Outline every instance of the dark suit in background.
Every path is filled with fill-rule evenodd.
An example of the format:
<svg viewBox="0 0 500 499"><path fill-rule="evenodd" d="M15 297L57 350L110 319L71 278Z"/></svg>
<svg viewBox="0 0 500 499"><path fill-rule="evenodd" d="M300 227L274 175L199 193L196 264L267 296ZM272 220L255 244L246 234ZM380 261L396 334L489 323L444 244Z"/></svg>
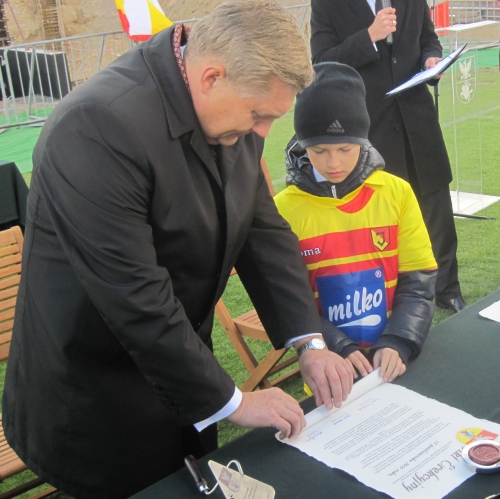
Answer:
<svg viewBox="0 0 500 499"><path fill-rule="evenodd" d="M25 181L16 164L10 161L4 161L0 159L0 230L5 230L16 225L20 226L23 232L26 224L26 210L27 198L29 190Z"/></svg>
<svg viewBox="0 0 500 499"><path fill-rule="evenodd" d="M287 339L322 330L295 234L278 213L259 164L264 140L253 133L240 138L234 146L218 148L218 166L202 131L170 44L172 29L167 29L130 51L67 96L55 109L45 124L34 153L34 169L29 200L21 282L3 401L3 423L7 440L28 467L45 480L80 499L126 498L183 466L183 457L189 453L202 455L216 446L216 433L200 439L192 425L211 416L225 406L234 394L235 385L210 351L214 309L234 264L273 342L279 349Z"/></svg>
<svg viewBox="0 0 500 499"><path fill-rule="evenodd" d="M397 29L393 34L393 45L386 44L386 40L377 42L375 50L367 29L374 22L374 15L366 0L312 0L311 28L312 32L311 45L313 62L335 61L350 65L360 73L365 84L367 105L371 123L369 139L386 161L386 171L409 181L417 196L429 232L439 269L436 287L436 301L451 299L460 296L460 289L456 256L457 240L448 185L452 179L450 164L431 94L426 85L419 85L395 97L385 98L386 92L403 83L421 70L429 57L441 57L442 49L430 18L426 0L392 0L392 6L396 9Z"/></svg>

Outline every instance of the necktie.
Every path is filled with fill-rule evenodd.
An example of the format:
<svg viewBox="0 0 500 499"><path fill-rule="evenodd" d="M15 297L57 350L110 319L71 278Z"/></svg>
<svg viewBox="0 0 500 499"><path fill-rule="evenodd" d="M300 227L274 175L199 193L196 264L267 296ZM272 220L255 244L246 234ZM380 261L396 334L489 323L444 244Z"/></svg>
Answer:
<svg viewBox="0 0 500 499"><path fill-rule="evenodd" d="M382 0L376 0L375 5L375 11L376 13L383 9L382 2Z"/></svg>

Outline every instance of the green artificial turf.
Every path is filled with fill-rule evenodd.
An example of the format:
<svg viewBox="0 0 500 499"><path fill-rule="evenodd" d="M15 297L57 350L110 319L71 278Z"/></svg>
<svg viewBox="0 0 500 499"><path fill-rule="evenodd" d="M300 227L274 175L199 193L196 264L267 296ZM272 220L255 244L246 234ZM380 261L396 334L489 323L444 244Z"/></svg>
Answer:
<svg viewBox="0 0 500 499"><path fill-rule="evenodd" d="M33 168L32 159L32 153L41 131L41 127L29 126L23 126L21 127L4 129L0 135L0 159L2 160L15 162L22 174L31 172Z"/></svg>
<svg viewBox="0 0 500 499"><path fill-rule="evenodd" d="M453 168L456 176L457 157L454 151L458 151L458 175L467 185L477 187L478 179L482 180L482 193L500 196L500 75L497 67L481 68L478 73L478 91L468 106L462 105L454 125L451 95L451 76L448 71L439 85L439 101L440 119ZM500 279L500 266L498 256L500 245L500 203L496 203L480 213L495 218L494 220L456 219L459 242L458 252L459 274L464 296L469 304L499 288ZM291 111L274 124L265 146L264 153L276 191L282 190L285 186L284 150L293 133L293 112ZM249 374L217 320L213 334L215 353L222 365L239 386ZM233 315L241 314L253 307L236 275L230 281L223 297L226 305ZM4 154L4 144L17 133L26 133L18 150L21 158L30 157L34 141L30 131L13 129L0 135L0 158L19 162L27 160ZM246 431L223 420L219 425L219 441L222 446ZM298 374L281 387L297 399L304 398L301 379ZM254 340L249 343L258 360L269 351L270 345ZM434 324L450 316L450 312L436 310ZM0 484L0 494L10 484L27 478L16 477ZM23 175L29 184L31 175L28 168ZM0 369L0 382L3 383L5 364ZM58 498L68 498L65 494L59 493ZM455 147L455 135L458 141Z"/></svg>

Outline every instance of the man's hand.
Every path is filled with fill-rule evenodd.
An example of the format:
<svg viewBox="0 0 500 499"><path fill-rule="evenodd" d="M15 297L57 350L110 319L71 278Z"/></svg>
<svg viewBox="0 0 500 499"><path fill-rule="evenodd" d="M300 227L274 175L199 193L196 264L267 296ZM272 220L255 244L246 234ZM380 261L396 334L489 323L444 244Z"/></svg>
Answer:
<svg viewBox="0 0 500 499"><path fill-rule="evenodd" d="M397 21L395 13L397 11L393 8L389 7L388 8L382 9L377 13L374 21L368 30L372 43L385 39L391 33L395 32L396 30Z"/></svg>
<svg viewBox="0 0 500 499"><path fill-rule="evenodd" d="M349 355L347 358L355 369L358 371L354 371L354 377L357 378L358 376L357 372L359 372L363 378L369 374L374 371L369 361L366 357L361 351L357 350Z"/></svg>
<svg viewBox="0 0 500 499"><path fill-rule="evenodd" d="M341 407L343 401L345 401L352 388L353 380L353 371L352 366L348 362L338 355L326 349L324 350L307 350L300 357L299 362L300 370L304 380L313 392L317 406L323 403L329 410L334 407Z"/></svg>
<svg viewBox="0 0 500 499"><path fill-rule="evenodd" d="M380 374L385 382L392 382L397 377L401 375L406 371L406 367L396 350L389 348L382 348L375 352L373 360L373 368L376 369L380 366Z"/></svg>
<svg viewBox="0 0 500 499"><path fill-rule="evenodd" d="M280 439L297 436L305 428L306 424L303 412L297 401L277 387L253 392L243 392L243 396L242 401L238 408L227 419L231 422L243 427L253 428L258 427L274 427L281 432Z"/></svg>
<svg viewBox="0 0 500 499"><path fill-rule="evenodd" d="M442 58L436 57L430 57L426 60L425 64L425 68L426 70L434 67L439 62L443 59ZM440 79L443 75L445 73L442 73L437 76L433 79Z"/></svg>

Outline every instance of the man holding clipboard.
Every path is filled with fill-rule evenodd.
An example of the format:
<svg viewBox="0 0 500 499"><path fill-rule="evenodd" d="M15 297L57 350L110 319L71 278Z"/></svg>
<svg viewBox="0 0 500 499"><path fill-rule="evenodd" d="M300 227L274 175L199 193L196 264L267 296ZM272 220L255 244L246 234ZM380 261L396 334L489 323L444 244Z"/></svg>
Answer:
<svg viewBox="0 0 500 499"><path fill-rule="evenodd" d="M394 96L385 98L387 93L410 79L421 70L432 68L442 59L442 48L435 32L425 0L406 1L392 0L392 7L384 7L380 0L311 0L311 49L314 63L332 61L348 64L360 73L366 88L366 98L371 124L368 138L385 159L386 171L409 181L417 197L428 230L439 269L436 287L436 305L457 312L465 307L458 279L458 266L456 256L457 243L449 187L452 176L450 164L432 97L426 85L420 84ZM434 86L439 81L433 78L427 83Z"/></svg>

